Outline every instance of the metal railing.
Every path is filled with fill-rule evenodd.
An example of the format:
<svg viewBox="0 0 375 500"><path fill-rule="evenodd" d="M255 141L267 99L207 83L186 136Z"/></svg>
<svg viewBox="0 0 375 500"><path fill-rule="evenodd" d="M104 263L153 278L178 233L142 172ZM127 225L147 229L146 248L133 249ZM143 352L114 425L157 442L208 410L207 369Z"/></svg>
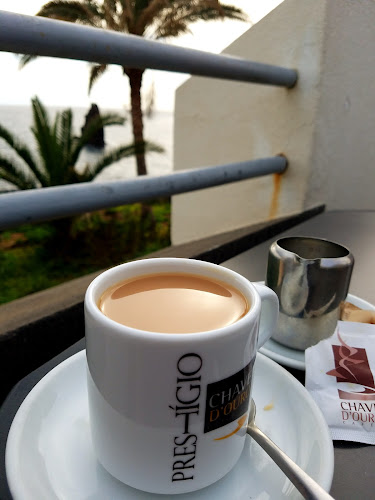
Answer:
<svg viewBox="0 0 375 500"><path fill-rule="evenodd" d="M95 210L141 201L154 198L187 192L274 173L281 173L285 170L287 162L283 156L262 159L226 165L184 171L158 177L141 177L124 181L114 181L102 183L85 183L46 188L12 192L0 196L0 230L24 223L39 222L89 212Z"/></svg>
<svg viewBox="0 0 375 500"><path fill-rule="evenodd" d="M128 67L156 69L240 81L283 86L290 88L294 86L297 80L296 70L254 62L231 56L213 54L197 50L178 47L132 35L128 35L116 32L33 16L28 16L0 11L0 50L24 54L65 58L100 63L115 64Z"/></svg>
<svg viewBox="0 0 375 500"><path fill-rule="evenodd" d="M193 75L293 88L297 81L297 72L292 69L254 62L241 58L225 55L220 55L169 45L135 36L48 19L0 11L0 51L82 60L92 62L187 73ZM0 230L25 222L34 222L52 219L165 195L177 194L284 171L288 161L282 156L191 170L158 177L139 178L120 182L86 183L0 194Z"/></svg>

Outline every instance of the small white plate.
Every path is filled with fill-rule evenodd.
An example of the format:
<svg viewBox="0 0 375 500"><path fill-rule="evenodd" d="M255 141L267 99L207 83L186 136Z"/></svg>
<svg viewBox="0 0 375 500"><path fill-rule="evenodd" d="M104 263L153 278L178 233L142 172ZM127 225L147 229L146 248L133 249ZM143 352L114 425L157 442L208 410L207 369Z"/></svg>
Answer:
<svg viewBox="0 0 375 500"><path fill-rule="evenodd" d="M94 457L91 440L87 396L85 351L81 351L56 367L38 383L23 402L11 426L6 449L6 470L9 487L15 500L55 499L78 500L121 500L160 500L172 497L165 495L153 495L136 490L123 484L107 473ZM333 473L333 448L327 425L320 411L304 387L282 367L262 355L258 355L255 366L253 393L257 406L257 423L289 456L326 489L330 489ZM298 492L261 448L247 436L247 442L238 463L228 475L213 485L195 493L176 495L177 500L214 500L277 499L296 499L301 497Z"/></svg>
<svg viewBox="0 0 375 500"><path fill-rule="evenodd" d="M283 365L301 370L305 370L305 352L285 346L271 339L259 349L259 352ZM368 302L352 294L348 294L347 301L360 308L370 310L375 310L375 306Z"/></svg>

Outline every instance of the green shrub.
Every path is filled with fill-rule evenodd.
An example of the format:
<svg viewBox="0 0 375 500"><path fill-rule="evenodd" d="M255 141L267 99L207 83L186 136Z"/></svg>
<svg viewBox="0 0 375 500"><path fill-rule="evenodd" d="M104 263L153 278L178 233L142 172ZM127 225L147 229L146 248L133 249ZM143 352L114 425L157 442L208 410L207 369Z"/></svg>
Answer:
<svg viewBox="0 0 375 500"><path fill-rule="evenodd" d="M147 203L138 203L99 211L77 217L38 225L26 225L0 233L0 278L2 285L0 292L0 303L4 303L77 277L136 258L170 245L170 205L169 200L162 199Z"/></svg>

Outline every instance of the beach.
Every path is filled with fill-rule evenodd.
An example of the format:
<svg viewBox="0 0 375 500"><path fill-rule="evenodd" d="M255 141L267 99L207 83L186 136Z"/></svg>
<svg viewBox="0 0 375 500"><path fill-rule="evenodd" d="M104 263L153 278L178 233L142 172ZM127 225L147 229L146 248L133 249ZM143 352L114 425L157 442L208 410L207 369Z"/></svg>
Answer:
<svg viewBox="0 0 375 500"><path fill-rule="evenodd" d="M162 111L155 111L151 117L144 116L144 135L145 139L156 143L164 148L165 153L149 153L146 157L149 175L156 176L172 172L173 158L173 113ZM21 141L25 143L35 152L35 142L30 128L32 124L32 111L31 106L0 106L0 124L8 129ZM125 109L100 109L100 113L115 112L127 117L123 126L110 126L105 128L104 133L106 146L105 151L118 146L132 143L132 134L130 117ZM103 181L116 180L136 177L135 157L131 157L122 160L108 167L99 175L95 181ZM80 134L88 109L73 107L73 126L75 134ZM79 159L78 168L82 167L98 158L103 152L94 148L85 148ZM10 149L4 141L0 138L0 153L10 155L12 154ZM52 122L57 111L61 111L66 108L46 107ZM0 189L5 185L1 180Z"/></svg>

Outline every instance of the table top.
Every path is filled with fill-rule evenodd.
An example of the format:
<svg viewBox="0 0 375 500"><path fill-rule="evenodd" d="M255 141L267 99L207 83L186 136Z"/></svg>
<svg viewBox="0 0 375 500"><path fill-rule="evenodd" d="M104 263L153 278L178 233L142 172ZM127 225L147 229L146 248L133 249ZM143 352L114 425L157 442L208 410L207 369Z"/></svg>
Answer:
<svg viewBox="0 0 375 500"><path fill-rule="evenodd" d="M375 267L372 262L375 245L375 212L350 211L346 212L325 212L279 235L279 237L290 236L310 236L324 238L342 244L351 250L355 258L355 262L350 289L351 293L375 304ZM358 443L335 441L335 470L331 493L333 497L342 500L373 499L375 490L375 477L373 466L375 459L375 447ZM4 458L7 434L14 416L23 400L37 382L56 365L76 352L84 348L85 344L83 339L29 375L15 386L0 410L0 499L11 500L11 496L6 482ZM266 269L268 249L275 237L221 264L236 271L253 281L264 280ZM304 372L287 368L300 382L304 384Z"/></svg>

